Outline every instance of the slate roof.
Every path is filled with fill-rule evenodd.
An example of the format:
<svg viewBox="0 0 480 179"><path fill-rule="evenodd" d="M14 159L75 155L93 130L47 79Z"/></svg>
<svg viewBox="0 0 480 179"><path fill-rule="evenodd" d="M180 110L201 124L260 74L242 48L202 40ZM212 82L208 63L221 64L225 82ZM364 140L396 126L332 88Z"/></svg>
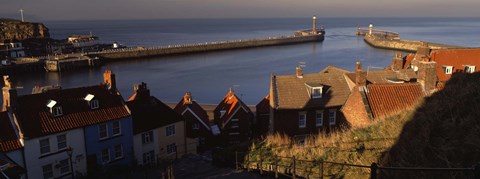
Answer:
<svg viewBox="0 0 480 179"><path fill-rule="evenodd" d="M420 84L418 83L404 83L402 84L371 84L367 86L366 96L370 106L374 118L391 115L399 111L403 110L416 104L425 94Z"/></svg>
<svg viewBox="0 0 480 179"><path fill-rule="evenodd" d="M207 128L210 128L209 124L210 126L209 118L206 111L195 101L193 99L191 104L187 104L185 98L185 97L180 100L180 102L175 106L174 111L175 111L179 114L181 114L188 108L200 118L199 120L202 120L207 126L208 124Z"/></svg>
<svg viewBox="0 0 480 179"><path fill-rule="evenodd" d="M271 80L273 90L271 90L271 99L274 100L274 104L277 109L299 109L308 108L329 107L340 106L344 104L350 93L350 91L344 75L348 71L329 66L321 71L320 73L308 74L304 74L302 78L297 78L296 75L285 75L273 76ZM318 83L323 85L322 97L312 99L307 89L306 83Z"/></svg>
<svg viewBox="0 0 480 179"><path fill-rule="evenodd" d="M253 114L248 106L241 101L235 94L231 88L224 98L217 106L214 110L214 116L217 123L221 125L220 127L223 128L227 123L230 118L234 115L235 115L235 111L239 108L243 107L247 112L248 113ZM220 117L220 114L222 110L226 111L224 115Z"/></svg>
<svg viewBox="0 0 480 179"><path fill-rule="evenodd" d="M169 125L183 120L181 115L176 112L167 105L162 102L158 99L152 96L151 96L146 99L141 99L129 98L133 100L127 101L127 105L132 113L133 126L133 130L134 134L138 134ZM136 96L136 94L133 95Z"/></svg>
<svg viewBox="0 0 480 179"><path fill-rule="evenodd" d="M264 97L256 106L256 110L257 114L260 113L269 113L270 109L270 95L268 95Z"/></svg>
<svg viewBox="0 0 480 179"><path fill-rule="evenodd" d="M14 128L13 127L8 115L8 112L1 112L0 115L0 152L7 152L17 150L23 148L22 144L21 144L17 135Z"/></svg>
<svg viewBox="0 0 480 179"><path fill-rule="evenodd" d="M457 49L437 50L433 50L430 54L431 60L437 62L438 66L437 67L437 76L440 81L447 81L451 76L444 73L442 66L445 65L453 66L453 72L464 72L464 65L472 65L476 67L475 71L479 71L480 67L480 49L476 48L474 49Z"/></svg>
<svg viewBox="0 0 480 179"><path fill-rule="evenodd" d="M121 96L110 91L104 84L100 85L76 88L48 91L43 93L20 96L18 98L18 106L15 112L18 117L18 120L26 138L33 138L74 129L118 119L125 118L130 116L130 112L125 105ZM46 106L49 100L55 100L62 108L64 114L58 117L53 117ZM87 94L93 94L99 102L99 109L92 109L84 99Z"/></svg>

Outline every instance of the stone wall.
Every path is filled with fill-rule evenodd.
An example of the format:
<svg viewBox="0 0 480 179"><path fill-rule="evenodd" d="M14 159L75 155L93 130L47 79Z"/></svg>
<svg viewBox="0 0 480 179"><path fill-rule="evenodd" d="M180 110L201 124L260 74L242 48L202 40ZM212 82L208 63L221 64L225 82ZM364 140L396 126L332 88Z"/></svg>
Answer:
<svg viewBox="0 0 480 179"><path fill-rule="evenodd" d="M417 48L421 45L422 41L412 40L390 39L384 38L377 36L373 36L367 35L364 37L364 41L368 44L372 46L377 48L390 49L403 51L410 52L416 52ZM433 43L428 42L430 49L441 49L460 48L464 48L464 47L449 45Z"/></svg>
<svg viewBox="0 0 480 179"><path fill-rule="evenodd" d="M43 24L42 23L22 22L17 20L9 19L0 19L0 40L12 39L17 40L23 40L33 38L48 38L50 37L49 33L49 29Z"/></svg>

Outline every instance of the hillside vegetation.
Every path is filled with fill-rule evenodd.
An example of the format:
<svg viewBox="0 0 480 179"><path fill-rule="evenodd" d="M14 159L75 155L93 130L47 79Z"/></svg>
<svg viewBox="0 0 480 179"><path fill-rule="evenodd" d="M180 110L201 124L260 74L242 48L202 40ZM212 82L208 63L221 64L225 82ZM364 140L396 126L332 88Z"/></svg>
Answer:
<svg viewBox="0 0 480 179"><path fill-rule="evenodd" d="M378 162L380 166L413 167L439 167L443 168L462 167L470 168L480 160L480 112L476 112L480 110L480 73L473 74L458 74L453 76L444 89L428 97L411 109L407 109L400 114L373 122L369 127L350 129L343 132L330 135L320 135L309 138L303 145L294 143L290 138L279 134L267 136L264 140L254 143L250 148L249 154L244 158L253 161L273 162L275 156L292 157L299 159L316 161L320 160L369 166L374 162ZM467 178L474 175L470 172L419 172L391 171L386 172L382 170L379 174L379 178ZM368 178L370 174L369 168L360 168L329 164L324 165L324 176L332 178ZM319 167L317 163L303 162L298 162L296 166L304 171L296 171L301 176L318 176ZM291 164L291 160L283 160L279 163L287 166ZM256 168L256 163L244 162L251 168Z"/></svg>

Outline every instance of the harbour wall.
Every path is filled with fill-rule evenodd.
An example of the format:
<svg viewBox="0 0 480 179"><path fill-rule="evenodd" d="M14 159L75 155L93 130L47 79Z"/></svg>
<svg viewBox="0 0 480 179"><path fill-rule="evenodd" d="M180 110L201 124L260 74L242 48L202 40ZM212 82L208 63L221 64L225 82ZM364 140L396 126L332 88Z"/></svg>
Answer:
<svg viewBox="0 0 480 179"><path fill-rule="evenodd" d="M241 40L234 41L214 42L199 43L195 44L177 45L173 45L149 48L138 47L136 48L119 49L103 51L99 52L93 52L87 53L88 56L93 57L99 57L103 60L112 60L132 58L136 58L171 55L178 54L182 54L204 52L225 50L246 48L250 48L266 46L283 45L319 41L324 41L324 33L319 35L293 36L286 36L272 37L263 39Z"/></svg>
<svg viewBox="0 0 480 179"><path fill-rule="evenodd" d="M414 40L403 40L399 38L398 39L386 38L382 36L376 35L365 35L364 40L365 42L373 47L378 48L396 50L408 52L416 52L418 47L421 46L422 41ZM466 47L448 45L435 43L427 42L429 47L433 50L444 49L464 48Z"/></svg>

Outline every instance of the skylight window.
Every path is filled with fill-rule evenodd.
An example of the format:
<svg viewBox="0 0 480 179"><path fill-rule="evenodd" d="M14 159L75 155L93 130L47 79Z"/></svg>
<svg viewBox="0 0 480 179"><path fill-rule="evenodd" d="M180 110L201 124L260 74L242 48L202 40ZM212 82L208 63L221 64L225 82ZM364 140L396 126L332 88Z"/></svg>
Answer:
<svg viewBox="0 0 480 179"><path fill-rule="evenodd" d="M453 70L453 66L450 66L444 65L443 68L445 74L452 74Z"/></svg>
<svg viewBox="0 0 480 179"><path fill-rule="evenodd" d="M47 103L47 107L49 108L49 112L51 113L53 117L57 117L63 115L63 111L61 106L58 106L56 101L54 100L49 100Z"/></svg>
<svg viewBox="0 0 480 179"><path fill-rule="evenodd" d="M464 71L467 73L474 73L475 71L475 66L471 65L465 65L465 67Z"/></svg>

